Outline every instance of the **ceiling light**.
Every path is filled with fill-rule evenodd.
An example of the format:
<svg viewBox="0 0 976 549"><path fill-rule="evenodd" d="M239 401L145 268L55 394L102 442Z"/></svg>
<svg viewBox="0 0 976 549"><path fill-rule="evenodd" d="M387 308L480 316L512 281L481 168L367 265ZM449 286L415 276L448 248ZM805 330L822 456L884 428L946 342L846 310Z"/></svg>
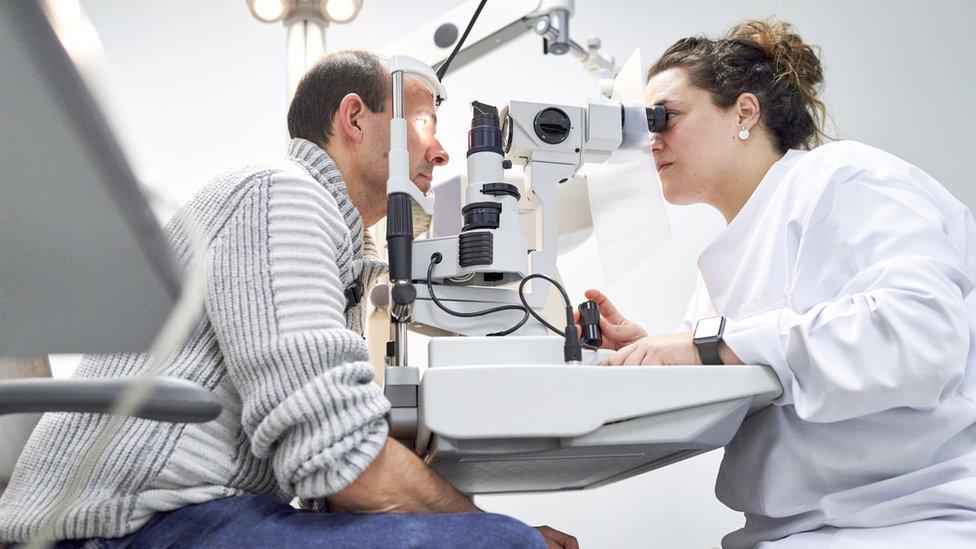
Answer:
<svg viewBox="0 0 976 549"><path fill-rule="evenodd" d="M362 4L361 0L326 0L325 5L325 12L328 20L341 24L350 22L357 16Z"/></svg>
<svg viewBox="0 0 976 549"><path fill-rule="evenodd" d="M269 23L273 23L282 19L285 13L285 0L248 0L249 7L253 15L262 22Z"/></svg>

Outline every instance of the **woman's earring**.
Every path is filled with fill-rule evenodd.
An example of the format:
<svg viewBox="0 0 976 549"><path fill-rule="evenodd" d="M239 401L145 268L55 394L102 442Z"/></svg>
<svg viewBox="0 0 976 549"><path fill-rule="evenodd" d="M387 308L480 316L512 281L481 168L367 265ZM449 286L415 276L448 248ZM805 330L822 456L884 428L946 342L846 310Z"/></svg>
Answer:
<svg viewBox="0 0 976 549"><path fill-rule="evenodd" d="M743 141L747 140L748 139L750 135L749 130L744 127L742 127L742 128L738 134L739 139Z"/></svg>

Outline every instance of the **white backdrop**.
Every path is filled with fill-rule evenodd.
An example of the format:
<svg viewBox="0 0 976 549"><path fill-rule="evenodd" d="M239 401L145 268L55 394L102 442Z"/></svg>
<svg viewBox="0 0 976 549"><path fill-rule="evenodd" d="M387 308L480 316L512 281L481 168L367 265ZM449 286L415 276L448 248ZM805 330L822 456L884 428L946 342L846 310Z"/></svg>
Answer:
<svg viewBox="0 0 976 549"><path fill-rule="evenodd" d="M976 161L971 135L974 124L973 90L976 74L976 2L961 0L922 2L882 0L836 1L757 0L681 2L578 0L570 34L581 44L588 36L601 36L605 50L622 63L636 46L641 48L649 62L678 38L694 34L718 34L742 19L780 16L793 22L804 40L821 46L827 83L824 95L840 136L876 145L921 166L971 207L976 203L976 188L972 184ZM185 200L216 171L231 164L281 155L286 141L285 30L281 24L263 25L252 18L243 0L131 0L82 0L82 5L98 31L107 57L113 111L121 125L123 138L140 174L174 204ZM559 494L479 497L478 503L489 510L513 515L532 524L546 523L573 533L588 547L717 548L723 534L741 525L743 519L714 500L713 483L721 452L715 452L593 491ZM439 136L454 159L438 176L463 170L471 99L496 104L515 99L577 104L597 92L595 80L571 57L542 56L541 39L531 34L446 77L452 99L440 110ZM626 314L652 331L670 330L678 321L694 285L696 256L724 225L719 215L702 206L670 208L673 239L626 279L605 290L622 305ZM356 21L327 30L327 49L354 48L376 49L459 3L455 0L367 0ZM596 275L583 261L573 274L564 274L575 299Z"/></svg>

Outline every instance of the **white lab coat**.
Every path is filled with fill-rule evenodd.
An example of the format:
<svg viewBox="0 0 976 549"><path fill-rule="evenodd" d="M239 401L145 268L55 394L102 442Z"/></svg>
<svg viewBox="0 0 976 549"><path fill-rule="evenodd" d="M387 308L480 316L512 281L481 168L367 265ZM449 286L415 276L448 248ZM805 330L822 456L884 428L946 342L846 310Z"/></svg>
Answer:
<svg viewBox="0 0 976 549"><path fill-rule="evenodd" d="M724 340L745 363L771 365L783 385L784 393L769 407L747 418L726 450L715 492L723 503L746 514L746 527L724 537L723 548L933 548L976 547L976 291L976 225L969 210L920 169L875 148L849 141L829 144L809 152L790 151L773 166L738 215L698 259L701 278L685 319L685 330L700 318L718 314L728 317Z"/></svg>

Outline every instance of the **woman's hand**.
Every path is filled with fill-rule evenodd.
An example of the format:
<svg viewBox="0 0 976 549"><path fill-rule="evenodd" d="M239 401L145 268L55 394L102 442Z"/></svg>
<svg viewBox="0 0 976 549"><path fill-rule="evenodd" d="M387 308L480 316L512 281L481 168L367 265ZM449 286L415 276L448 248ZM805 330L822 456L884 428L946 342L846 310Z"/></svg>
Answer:
<svg viewBox="0 0 976 549"><path fill-rule="evenodd" d="M693 343L693 332L687 331L677 333L645 336L619 349L605 364L612 366L627 365L702 365L699 354Z"/></svg>
<svg viewBox="0 0 976 549"><path fill-rule="evenodd" d="M693 331L685 331L676 333L645 336L619 349L605 364L610 366L625 365L702 365L700 355L693 341ZM724 342L720 342L718 347L719 357L724 365L741 365L742 361Z"/></svg>
<svg viewBox="0 0 976 549"><path fill-rule="evenodd" d="M603 342L600 348L618 350L647 335L646 331L638 325L631 322L622 316L610 300L598 290L590 289L585 292L585 298L596 302L600 315L600 326ZM579 311L574 311L574 321L578 326L580 319Z"/></svg>

